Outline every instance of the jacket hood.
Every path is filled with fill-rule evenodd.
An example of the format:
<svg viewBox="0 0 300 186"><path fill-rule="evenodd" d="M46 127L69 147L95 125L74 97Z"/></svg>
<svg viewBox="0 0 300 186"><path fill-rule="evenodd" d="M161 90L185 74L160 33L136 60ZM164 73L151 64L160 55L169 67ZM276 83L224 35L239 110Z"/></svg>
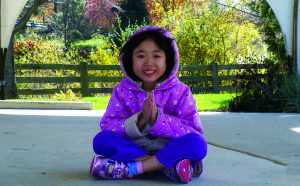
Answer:
<svg viewBox="0 0 300 186"><path fill-rule="evenodd" d="M162 82L158 82L156 86L156 90L160 90L172 87L173 86L179 81L177 77L177 75L179 68L179 53L177 45L171 33L170 33L166 30L160 27L154 26L147 26L139 29L131 35L125 44L127 43L135 36L146 31L156 30L160 30L163 36L172 39L172 47L174 51L174 65L169 76L164 80ZM120 59L119 57L121 69L125 77L123 81L123 83L127 85L125 86L131 89L140 89L142 85L142 82L133 80L127 73L124 67L122 60L123 53L121 51L120 55Z"/></svg>

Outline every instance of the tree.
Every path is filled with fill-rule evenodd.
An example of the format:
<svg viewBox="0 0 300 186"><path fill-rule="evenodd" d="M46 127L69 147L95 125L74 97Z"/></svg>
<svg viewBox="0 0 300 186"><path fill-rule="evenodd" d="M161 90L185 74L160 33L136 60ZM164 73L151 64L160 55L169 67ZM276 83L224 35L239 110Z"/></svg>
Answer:
<svg viewBox="0 0 300 186"><path fill-rule="evenodd" d="M120 8L119 17L115 25L114 33L112 38L111 39L112 43L118 47L119 49L123 46L124 39L129 37L136 29L149 24L149 14L146 7L145 1L141 0L122 0L121 3Z"/></svg>
<svg viewBox="0 0 300 186"><path fill-rule="evenodd" d="M273 53L273 54L281 64L287 65L287 58L285 44L283 35L278 21L272 9L266 0L254 0L256 1L251 1L248 5L253 12L257 14L258 14L261 19L262 25L262 30L265 36L264 41L268 46L268 50Z"/></svg>
<svg viewBox="0 0 300 186"><path fill-rule="evenodd" d="M149 15L148 11L146 7L146 4L144 0L122 0L120 7L124 12L120 14L121 24L121 29L126 30L124 29L128 27L128 25L133 24L141 25L145 23L148 24L149 22Z"/></svg>
<svg viewBox="0 0 300 186"><path fill-rule="evenodd" d="M169 30L174 36L178 46L182 65L208 65L213 62L217 62L222 65L229 64L234 64L243 57L251 56L258 47L262 45L260 41L261 37L259 34L258 30L254 24L247 21L241 21L239 10L232 9L224 10L216 3L210 3L208 4L200 4L196 7L195 4L187 4L178 8L174 11L168 11L163 19L156 24ZM260 52L258 49L256 53Z"/></svg>
<svg viewBox="0 0 300 186"><path fill-rule="evenodd" d="M199 6L200 5L207 4L205 3L212 1L210 0L201 1L193 0L146 0L146 3L148 11L149 12L151 21L155 24L156 23L160 21L165 15L165 13L169 12L170 11L174 11L187 4Z"/></svg>
<svg viewBox="0 0 300 186"><path fill-rule="evenodd" d="M21 14L21 17L19 21L15 26L12 32L8 48L5 65L5 79L6 83L5 90L5 97L9 99L10 98L17 98L17 90L15 74L14 59L14 35L27 25L26 24L30 18L32 14L36 11L39 6L44 3L48 1L46 0L29 0L26 5Z"/></svg>
<svg viewBox="0 0 300 186"><path fill-rule="evenodd" d="M112 27L115 22L117 13L122 11L118 5L120 2L120 0L89 0L87 3L87 8L86 6L87 14L86 16L88 20L89 19L92 26L97 26L97 25L103 28L108 28Z"/></svg>
<svg viewBox="0 0 300 186"><path fill-rule="evenodd" d="M63 4L60 5L59 9L54 15L54 20L52 24L56 31L61 36L63 36L65 44L65 48L68 49L71 45L71 43L79 39L88 38L92 37L91 36L92 30L89 23L85 21L86 9L86 5L85 1L79 0L65 0Z"/></svg>

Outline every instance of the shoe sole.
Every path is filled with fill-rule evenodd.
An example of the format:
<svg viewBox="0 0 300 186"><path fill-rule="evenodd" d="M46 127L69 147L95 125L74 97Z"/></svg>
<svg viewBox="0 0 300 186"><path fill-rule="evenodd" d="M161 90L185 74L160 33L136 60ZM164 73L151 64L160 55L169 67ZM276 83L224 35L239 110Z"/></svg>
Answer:
<svg viewBox="0 0 300 186"><path fill-rule="evenodd" d="M202 173L203 169L202 160L201 160L197 162L195 169L193 169L193 177L200 177L200 176Z"/></svg>
<svg viewBox="0 0 300 186"><path fill-rule="evenodd" d="M91 163L90 170L90 175L94 175L92 174L93 172L95 159L95 156L94 156Z"/></svg>
<svg viewBox="0 0 300 186"><path fill-rule="evenodd" d="M191 164L191 160L189 159L184 159L186 160L182 160L176 168L176 173L177 171L179 178L180 176L180 181L183 183L187 183L192 180L192 174L193 172Z"/></svg>

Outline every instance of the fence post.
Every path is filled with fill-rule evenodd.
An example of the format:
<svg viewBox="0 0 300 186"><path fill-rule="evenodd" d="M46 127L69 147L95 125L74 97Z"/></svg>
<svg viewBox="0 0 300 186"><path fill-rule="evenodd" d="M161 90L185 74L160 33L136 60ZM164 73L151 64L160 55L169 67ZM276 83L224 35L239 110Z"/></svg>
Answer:
<svg viewBox="0 0 300 186"><path fill-rule="evenodd" d="M5 89L4 91L5 85L5 65L7 50L7 48L0 48L0 100L4 100L5 98Z"/></svg>
<svg viewBox="0 0 300 186"><path fill-rule="evenodd" d="M88 63L86 62L81 62L80 65L80 70L81 86L81 91L82 97L88 97L89 95L89 91L88 76Z"/></svg>
<svg viewBox="0 0 300 186"><path fill-rule="evenodd" d="M213 93L219 93L219 86L218 73L218 69L217 64L216 62L212 62L211 65L211 71L212 81L212 85Z"/></svg>

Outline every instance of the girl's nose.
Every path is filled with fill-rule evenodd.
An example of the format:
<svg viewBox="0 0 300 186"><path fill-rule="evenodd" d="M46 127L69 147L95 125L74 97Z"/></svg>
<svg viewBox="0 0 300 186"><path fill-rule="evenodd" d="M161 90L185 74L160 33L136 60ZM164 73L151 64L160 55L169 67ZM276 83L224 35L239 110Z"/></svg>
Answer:
<svg viewBox="0 0 300 186"><path fill-rule="evenodd" d="M147 57L145 65L152 66L153 66L153 59L151 57Z"/></svg>

